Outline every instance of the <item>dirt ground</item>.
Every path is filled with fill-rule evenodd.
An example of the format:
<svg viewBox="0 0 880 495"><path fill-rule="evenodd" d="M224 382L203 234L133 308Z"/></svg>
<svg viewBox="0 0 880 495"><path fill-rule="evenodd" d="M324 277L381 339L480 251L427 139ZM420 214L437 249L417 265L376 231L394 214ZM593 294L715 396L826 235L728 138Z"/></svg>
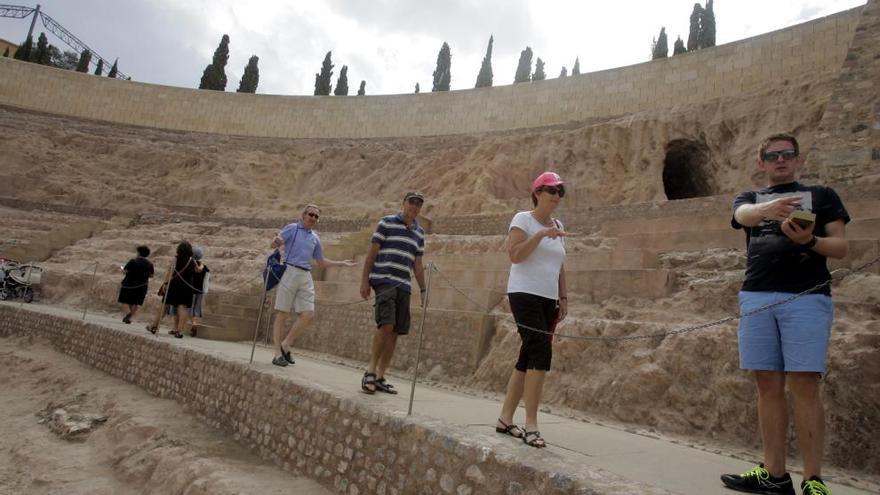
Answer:
<svg viewBox="0 0 880 495"><path fill-rule="evenodd" d="M0 439L0 495L35 494L210 494L214 495L259 493L265 495L288 493L307 495L330 494L329 490L309 479L296 477L250 454L230 438L203 424L175 402L156 398L138 388L90 368L44 345L18 338L2 340L0 351ZM98 420L93 429L78 433L69 429L79 418L84 426L90 417Z"/></svg>

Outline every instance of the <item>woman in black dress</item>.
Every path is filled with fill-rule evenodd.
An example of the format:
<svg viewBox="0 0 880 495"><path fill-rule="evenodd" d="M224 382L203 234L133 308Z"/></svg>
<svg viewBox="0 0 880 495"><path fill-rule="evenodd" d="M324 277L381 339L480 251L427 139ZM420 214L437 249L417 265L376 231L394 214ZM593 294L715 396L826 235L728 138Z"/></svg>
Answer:
<svg viewBox="0 0 880 495"><path fill-rule="evenodd" d="M160 291L160 295L164 297L164 304L163 311L158 314L152 325L147 325L147 330L154 334L158 331L158 327L163 313L168 312L174 314L175 320L173 330L169 333L178 338L183 338L182 330L186 322L186 315L192 304L193 294L193 276L196 270L196 266L192 258L193 252L192 244L184 240L177 246L175 259L172 263L166 276L165 292Z"/></svg>
<svg viewBox="0 0 880 495"><path fill-rule="evenodd" d="M131 319L143 304L148 288L148 279L154 275L154 268L151 262L147 259L150 254L150 249L144 245L140 245L136 249L138 256L128 261L126 265L122 268L125 274L120 289L117 301L123 305L123 310L127 312L122 321L127 324L131 324Z"/></svg>

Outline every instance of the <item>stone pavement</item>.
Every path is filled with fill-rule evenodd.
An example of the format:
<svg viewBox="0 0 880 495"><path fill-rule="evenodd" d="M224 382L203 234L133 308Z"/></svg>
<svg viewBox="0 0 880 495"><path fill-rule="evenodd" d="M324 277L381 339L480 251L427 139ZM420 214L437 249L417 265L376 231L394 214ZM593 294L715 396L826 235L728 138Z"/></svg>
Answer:
<svg viewBox="0 0 880 495"><path fill-rule="evenodd" d="M548 443L548 448L538 451L510 437L509 444L532 465L564 459L574 464L602 469L628 479L683 495L729 495L736 493L723 488L718 477L723 472L739 473L750 468L755 464L718 453L713 453L657 436L630 432L617 427L542 412L539 416L542 433ZM378 393L372 396L361 393L359 387L362 370L328 361L318 356L294 355L298 363L285 369L271 365L272 350L257 346L253 366L259 371L309 384L315 388L363 401L378 411L405 413L408 407L411 382L403 378L390 376L400 393L396 396ZM475 438L486 437L486 445L490 447L509 440L493 432L494 422L500 409L500 403L495 400L440 388L417 384L413 409L414 414L471 432ZM178 341L166 334L154 337L145 331L142 324L125 325L114 316L88 314L88 322L153 338L167 339L175 344L238 363L248 363L251 347L249 343L235 343L186 338ZM864 495L880 492L880 485L840 471L827 470L826 477L836 495ZM25 305L25 309L80 320L82 311L34 304ZM524 412L519 410L515 420L522 422ZM4 302L0 304L20 306L16 303ZM793 473L798 483L801 477Z"/></svg>

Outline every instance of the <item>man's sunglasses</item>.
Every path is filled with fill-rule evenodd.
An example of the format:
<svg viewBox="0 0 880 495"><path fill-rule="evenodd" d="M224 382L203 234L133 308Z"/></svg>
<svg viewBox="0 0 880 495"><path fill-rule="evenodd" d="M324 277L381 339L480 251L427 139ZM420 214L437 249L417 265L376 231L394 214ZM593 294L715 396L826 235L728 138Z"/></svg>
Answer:
<svg viewBox="0 0 880 495"><path fill-rule="evenodd" d="M319 220L320 215L316 213L310 212L307 213L308 216L313 218L317 220L318 218Z"/></svg>
<svg viewBox="0 0 880 495"><path fill-rule="evenodd" d="M563 186L543 186L537 189L538 192L546 192L552 195L557 195L561 198L565 196L565 190Z"/></svg>
<svg viewBox="0 0 880 495"><path fill-rule="evenodd" d="M786 161L796 158L798 155L797 151L791 149L786 150L778 151L769 151L765 152L762 156L762 161L777 162L780 156Z"/></svg>
<svg viewBox="0 0 880 495"><path fill-rule="evenodd" d="M423 201L422 199L414 198L410 198L406 201L410 204L414 206L418 206L419 207L423 205Z"/></svg>

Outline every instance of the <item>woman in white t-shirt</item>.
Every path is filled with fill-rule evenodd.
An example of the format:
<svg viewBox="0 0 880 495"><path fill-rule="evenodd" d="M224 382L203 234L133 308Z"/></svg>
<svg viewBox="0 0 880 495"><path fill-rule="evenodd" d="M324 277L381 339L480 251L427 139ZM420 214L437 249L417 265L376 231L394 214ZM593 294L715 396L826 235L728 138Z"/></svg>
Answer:
<svg viewBox="0 0 880 495"><path fill-rule="evenodd" d="M540 448L547 446L538 429L537 414L546 372L550 369L552 353L552 328L567 315L567 298L563 263L565 256L563 224L551 216L565 194L563 182L558 174L546 171L534 180L530 193L535 209L517 213L510 224L507 243L509 256L512 263L507 290L510 304L522 341L519 357L508 383L505 400L496 427L497 432L519 438L528 445ZM513 423L513 415L521 399L525 400L526 420L524 429Z"/></svg>

